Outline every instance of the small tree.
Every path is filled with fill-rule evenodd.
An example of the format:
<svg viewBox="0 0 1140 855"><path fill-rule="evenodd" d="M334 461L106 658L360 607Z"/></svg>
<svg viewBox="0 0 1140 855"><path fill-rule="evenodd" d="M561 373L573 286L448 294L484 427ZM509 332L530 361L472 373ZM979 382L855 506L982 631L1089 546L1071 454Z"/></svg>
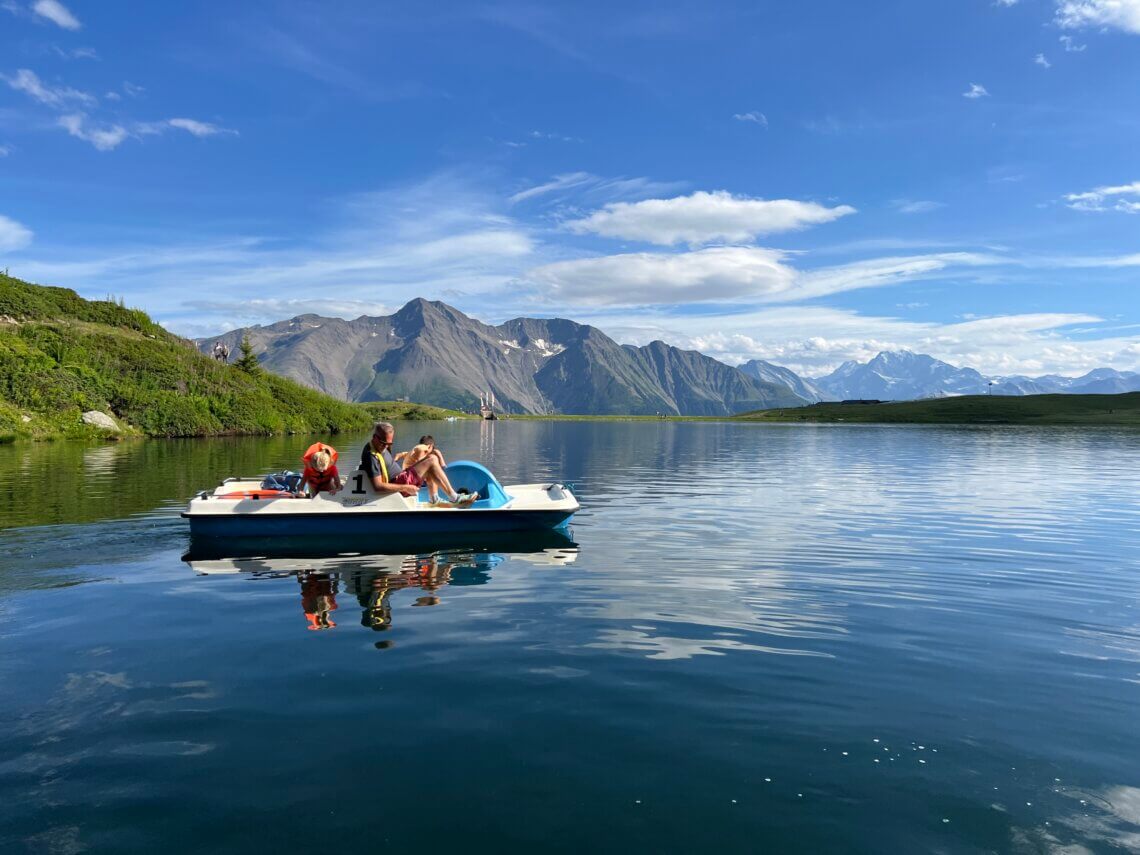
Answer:
<svg viewBox="0 0 1140 855"><path fill-rule="evenodd" d="M244 335L240 344L240 349L241 355L235 363L238 368L252 375L258 375L261 370L258 359L253 349L253 346L248 337L248 335Z"/></svg>

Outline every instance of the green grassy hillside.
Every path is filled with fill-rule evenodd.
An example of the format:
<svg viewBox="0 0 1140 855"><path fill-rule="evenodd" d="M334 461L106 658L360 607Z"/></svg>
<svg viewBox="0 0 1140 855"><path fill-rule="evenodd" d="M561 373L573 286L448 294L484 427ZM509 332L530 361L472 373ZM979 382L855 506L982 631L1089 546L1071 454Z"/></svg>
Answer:
<svg viewBox="0 0 1140 855"><path fill-rule="evenodd" d="M87 301L68 289L38 286L0 274L0 439L141 435L161 437L288 433L329 433L365 429L376 418L442 418L448 411L401 403L375 403L364 406L343 402L263 371L251 374L199 354L190 343L164 330L139 309L129 309L113 301ZM80 414L93 409L107 414L119 423L118 431L99 429L82 423Z"/></svg>
<svg viewBox="0 0 1140 855"><path fill-rule="evenodd" d="M1059 394L1024 396L971 396L876 404L848 404L826 403L796 408L749 412L736 417L743 420L878 423L1076 425L1125 425L1140 426L1140 392L1114 395L1071 395Z"/></svg>

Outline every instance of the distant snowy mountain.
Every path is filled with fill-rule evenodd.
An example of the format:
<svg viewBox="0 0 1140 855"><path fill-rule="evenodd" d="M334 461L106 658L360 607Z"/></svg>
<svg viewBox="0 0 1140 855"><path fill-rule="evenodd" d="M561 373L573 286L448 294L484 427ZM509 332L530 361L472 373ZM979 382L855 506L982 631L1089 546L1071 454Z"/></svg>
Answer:
<svg viewBox="0 0 1140 855"><path fill-rule="evenodd" d="M847 362L827 376L817 379L813 382L830 400L861 399L900 400L955 395L982 394L988 389L988 380L972 368L958 368L929 356L905 351L880 353L867 363Z"/></svg>
<svg viewBox="0 0 1140 855"><path fill-rule="evenodd" d="M1113 394L1140 391L1140 372L1122 372L1108 368L1095 369L1080 377L1073 378L1056 375L1047 375L1035 378L1020 376L994 378L993 394L1016 395L1059 393L1078 394Z"/></svg>
<svg viewBox="0 0 1140 855"><path fill-rule="evenodd" d="M794 393L809 402L814 403L828 399L827 394L818 386L814 382L801 377L789 369L761 360L755 359L738 366L739 370L750 376L767 383L786 387Z"/></svg>
<svg viewBox="0 0 1140 855"><path fill-rule="evenodd" d="M822 392L826 400L859 399L904 400L961 395L991 394L1016 396L1040 394L1113 394L1140 390L1140 373L1103 368L1096 369L1081 377L1073 378L1058 375L987 377L972 368L959 368L929 356L905 351L880 353L868 363L846 362L829 375L807 382Z"/></svg>

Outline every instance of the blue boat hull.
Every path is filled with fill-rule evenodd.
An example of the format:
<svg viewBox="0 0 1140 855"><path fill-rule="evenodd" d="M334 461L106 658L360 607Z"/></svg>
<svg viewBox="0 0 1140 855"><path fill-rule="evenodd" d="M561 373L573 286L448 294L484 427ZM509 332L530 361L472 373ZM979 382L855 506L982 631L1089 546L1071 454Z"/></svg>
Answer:
<svg viewBox="0 0 1140 855"><path fill-rule="evenodd" d="M189 519L192 538L266 537L366 537L405 537L477 534L488 532L520 532L550 530L566 525L573 513L562 510L479 510L466 513L441 513L437 511L383 512L330 515L321 513L272 516L266 515L182 515Z"/></svg>

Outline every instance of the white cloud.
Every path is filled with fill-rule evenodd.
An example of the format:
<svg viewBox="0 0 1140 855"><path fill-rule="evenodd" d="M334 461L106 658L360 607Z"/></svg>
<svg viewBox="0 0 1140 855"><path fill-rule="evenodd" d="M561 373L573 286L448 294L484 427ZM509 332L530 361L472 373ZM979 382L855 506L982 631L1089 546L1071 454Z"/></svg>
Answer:
<svg viewBox="0 0 1140 855"><path fill-rule="evenodd" d="M1043 53L1038 53L1034 59L1034 63L1045 69L1049 69L1053 66L1044 55Z"/></svg>
<svg viewBox="0 0 1140 855"><path fill-rule="evenodd" d="M891 205L897 209L900 213L907 214L914 214L927 213L945 207L944 203L928 200L919 200L897 199L891 201Z"/></svg>
<svg viewBox="0 0 1140 855"><path fill-rule="evenodd" d="M788 254L779 250L754 247L715 247L681 253L631 253L550 263L528 271L527 280L540 287L546 300L569 304L607 306L657 305L727 301L793 302L851 290L890 285L923 278L948 268L1000 263L1000 259L968 253L944 253L875 259L799 272L788 263Z"/></svg>
<svg viewBox="0 0 1140 855"><path fill-rule="evenodd" d="M12 150L9 146L5 145L0 145L0 157L6 157L10 154Z"/></svg>
<svg viewBox="0 0 1140 855"><path fill-rule="evenodd" d="M129 136L128 130L116 124L99 127L89 124L86 116L82 114L69 114L60 117L58 121L59 125L64 128L73 136L90 143L97 149L101 151L113 150Z"/></svg>
<svg viewBox="0 0 1140 855"><path fill-rule="evenodd" d="M37 74L29 69L18 69L14 76L0 74L1 78L13 89L22 92L37 101L51 107L62 108L70 104L94 105L98 100L88 93L65 86L51 86L40 79Z"/></svg>
<svg viewBox="0 0 1140 855"><path fill-rule="evenodd" d="M995 0L995 5L1007 7L1011 7L1017 4L1020 0Z"/></svg>
<svg viewBox="0 0 1140 855"><path fill-rule="evenodd" d="M186 118L173 118L166 121L170 127L184 130L199 138L212 136L220 134L238 134L234 130L225 128L209 123Z"/></svg>
<svg viewBox="0 0 1140 855"><path fill-rule="evenodd" d="M769 126L768 120L765 114L757 111L751 111L744 113L737 113L733 115L733 119L743 122L749 122L757 124L765 128Z"/></svg>
<svg viewBox="0 0 1140 855"><path fill-rule="evenodd" d="M710 243L716 241L745 242L759 235L790 231L829 222L855 212L854 208L844 205L831 208L815 203L784 199L768 200L736 196L724 191L697 191L690 195L672 198L612 203L582 219L569 221L564 225L573 232L595 234L605 237L635 240L661 245Z"/></svg>
<svg viewBox="0 0 1140 855"><path fill-rule="evenodd" d="M14 251L28 246L32 241L34 235L32 231L20 223L0 214L0 252Z"/></svg>
<svg viewBox="0 0 1140 855"><path fill-rule="evenodd" d="M146 91L144 87L139 85L134 84L128 81L124 81L121 86L122 89L125 94L133 98L139 97Z"/></svg>
<svg viewBox="0 0 1140 855"><path fill-rule="evenodd" d="M1140 34L1140 0L1058 0L1056 15L1056 22L1062 27L1074 29L1089 27L1105 27L1118 29L1129 33Z"/></svg>
<svg viewBox="0 0 1140 855"><path fill-rule="evenodd" d="M1114 186L1102 186L1086 192L1067 194L1064 198L1068 207L1075 210L1089 212L1102 212L1111 211L1134 214L1140 213L1140 180L1129 184Z"/></svg>
<svg viewBox="0 0 1140 855"><path fill-rule="evenodd" d="M1063 35L1059 37L1059 42L1063 45L1065 52L1084 52L1087 48L1087 44L1076 45L1072 37L1068 35Z"/></svg>
<svg viewBox="0 0 1140 855"><path fill-rule="evenodd" d="M58 0L35 0L31 7L34 14L50 21L62 28L73 31L79 30L82 26L78 19Z"/></svg>
<svg viewBox="0 0 1140 855"><path fill-rule="evenodd" d="M963 97L970 99L977 99L988 96L990 94L984 86L976 83L971 83L969 88L966 92L962 93Z"/></svg>
<svg viewBox="0 0 1140 855"><path fill-rule="evenodd" d="M537 268L527 273L530 280L544 287L547 298L556 302L602 305L627 305L728 300L744 297L758 297L786 292L795 282L795 271L783 263L785 256L781 251L751 247L718 247L680 254L636 253L558 262Z"/></svg>

